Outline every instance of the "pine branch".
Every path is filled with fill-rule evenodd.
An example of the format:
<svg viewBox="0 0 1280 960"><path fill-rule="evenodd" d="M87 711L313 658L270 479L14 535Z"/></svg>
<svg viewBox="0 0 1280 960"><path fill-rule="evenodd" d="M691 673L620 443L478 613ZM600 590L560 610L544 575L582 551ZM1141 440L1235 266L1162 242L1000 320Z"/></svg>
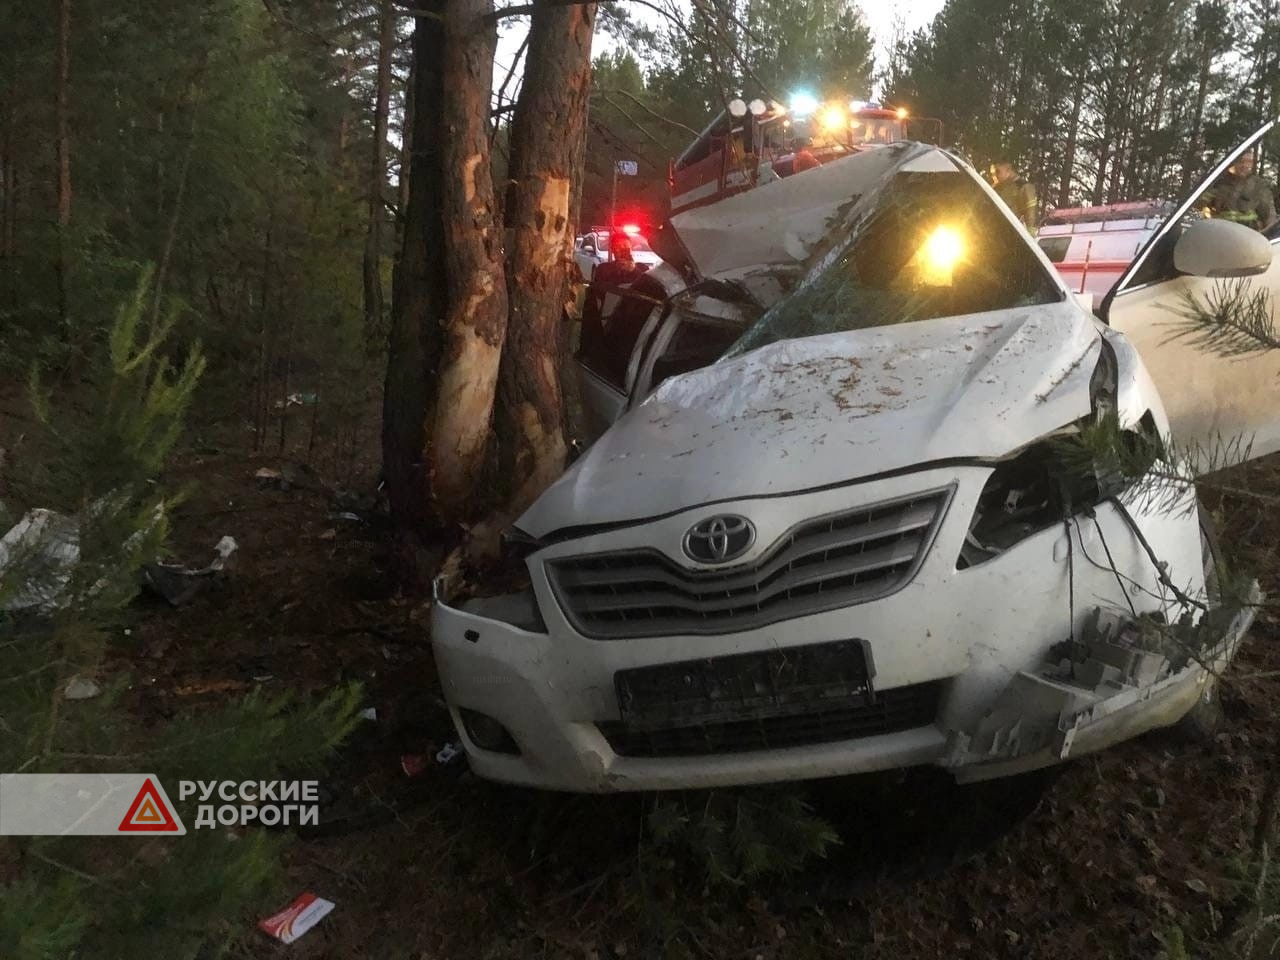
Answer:
<svg viewBox="0 0 1280 960"><path fill-rule="evenodd" d="M1274 324L1274 305L1270 291L1264 287L1255 287L1249 279L1219 280L1203 298L1189 290L1183 292L1180 306L1172 311L1181 319L1174 323L1173 339L1182 338L1222 357L1238 357L1268 350L1280 349L1280 334Z"/></svg>

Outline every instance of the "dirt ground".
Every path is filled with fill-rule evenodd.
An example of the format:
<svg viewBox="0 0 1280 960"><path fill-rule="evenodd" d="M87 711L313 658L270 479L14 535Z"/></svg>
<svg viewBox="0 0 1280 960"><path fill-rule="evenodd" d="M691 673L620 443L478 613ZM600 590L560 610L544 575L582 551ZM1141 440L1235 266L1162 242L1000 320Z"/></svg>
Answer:
<svg viewBox="0 0 1280 960"><path fill-rule="evenodd" d="M708 891L695 866L679 864L657 876L644 874L642 821L651 798L551 795L493 785L432 758L453 735L437 689L424 606L396 596L388 571L389 533L377 519L336 518L330 494L317 488L259 489L252 476L259 467L281 467L281 458L208 449L185 455L166 482L195 489L175 522L174 553L198 561L224 533L239 541L238 567L224 587L176 611L157 602L139 610L136 709L152 715L260 686L320 691L359 679L378 714L344 751L327 786L322 828L295 846L287 868L292 891L310 890L337 903L334 913L288 948L253 933L237 950L244 956L297 958L730 958L1052 958L1155 957L1160 934L1176 923L1199 930L1214 926L1236 892L1232 866L1250 852L1266 767L1276 758L1280 677L1250 677L1280 670L1276 622L1263 612L1224 695L1226 730L1197 744L1161 732L1069 765L1060 774L960 789L934 770L821 782L804 787L810 803L839 830L843 843L801 875L751 886ZM1280 528L1272 504L1231 496L1211 503L1227 550L1266 574L1268 594L1280 595L1273 550ZM1237 470L1234 485L1280 492L1280 461ZM358 493L374 488L372 455L352 479ZM399 766L406 753L427 758L422 774L408 778ZM263 903L263 916L284 904Z"/></svg>

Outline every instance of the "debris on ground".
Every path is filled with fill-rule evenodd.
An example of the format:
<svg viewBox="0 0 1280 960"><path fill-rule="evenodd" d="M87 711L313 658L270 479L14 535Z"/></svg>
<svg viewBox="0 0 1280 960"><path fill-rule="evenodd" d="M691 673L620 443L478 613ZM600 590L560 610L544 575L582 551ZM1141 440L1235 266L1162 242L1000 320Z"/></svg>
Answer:
<svg viewBox="0 0 1280 960"><path fill-rule="evenodd" d="M406 777L415 778L421 775L426 769L429 762L427 756L420 754L406 754L401 756L400 761L400 766Z"/></svg>
<svg viewBox="0 0 1280 960"><path fill-rule="evenodd" d="M455 762L465 754L459 744L452 742L447 742L436 754L436 763L440 765L449 765Z"/></svg>
<svg viewBox="0 0 1280 960"><path fill-rule="evenodd" d="M281 911L259 922L258 927L272 937L286 944L293 943L307 932L335 908L334 902L321 898L310 892L305 892Z"/></svg>
<svg viewBox="0 0 1280 960"><path fill-rule="evenodd" d="M94 698L100 694L100 687L93 680L77 676L70 677L64 688L63 695L66 700L81 700Z"/></svg>
<svg viewBox="0 0 1280 960"><path fill-rule="evenodd" d="M266 467L262 467L255 472L254 477L257 483L260 488L277 487L283 483L283 479L280 471Z"/></svg>
<svg viewBox="0 0 1280 960"><path fill-rule="evenodd" d="M296 406L312 406L319 403L319 398L318 393L313 391L309 392L295 392L288 394L286 398L282 400L276 400L273 407L278 410Z"/></svg>
<svg viewBox="0 0 1280 960"><path fill-rule="evenodd" d="M313 467L307 464L297 464L285 463L278 468L262 467L255 471L254 478L260 489L278 489L285 492L295 489L311 490L331 494L332 489Z"/></svg>
<svg viewBox="0 0 1280 960"><path fill-rule="evenodd" d="M50 509L37 508L31 510L0 539L0 573L22 564L22 584L4 603L2 609L11 611L32 610L47 613L63 605L62 597L68 587L72 571L80 556L78 523L73 519Z"/></svg>
<svg viewBox="0 0 1280 960"><path fill-rule="evenodd" d="M181 565L158 562L143 565L142 573L143 584L174 606L181 606L187 603L229 569L231 559L238 549L238 544L233 537L223 536L215 546L213 560L203 568L192 568Z"/></svg>

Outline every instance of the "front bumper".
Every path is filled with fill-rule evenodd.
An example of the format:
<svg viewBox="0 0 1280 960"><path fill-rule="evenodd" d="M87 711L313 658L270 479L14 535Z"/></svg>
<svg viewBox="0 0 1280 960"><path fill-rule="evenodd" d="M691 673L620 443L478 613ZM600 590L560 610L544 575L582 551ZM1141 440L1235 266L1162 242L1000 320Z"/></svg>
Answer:
<svg viewBox="0 0 1280 960"><path fill-rule="evenodd" d="M1045 670L1050 648L1087 631L1097 609L1168 613L1174 604L1138 538L1114 505L1101 504L1094 517L1043 530L983 564L958 571L956 560L989 468L976 466L927 471L806 494L716 504L547 547L530 558L531 583L547 630L536 632L452 606L440 591L433 614L432 639L442 685L474 770L489 779L544 788L590 792L711 787L832 776L927 764L950 767L961 780L1000 776L1061 761L1178 720L1204 691L1208 671L1194 660L1186 669L1160 671L1147 662L1140 681L1108 672L1089 690L1056 682ZM589 639L570 626L547 577L548 561L600 552L652 547L678 558L681 538L691 525L712 514L733 513L753 518L763 550L798 521L950 485L955 489L928 553L908 585L880 599L728 634ZM622 755L606 734L624 719L614 678L619 672L683 661L846 641L862 643L876 696L924 688L936 691L936 709L911 728L834 740L701 755ZM1203 592L1201 541L1195 510L1145 512L1130 504L1131 514L1156 555L1169 562L1169 579L1189 593ZM475 711L497 720L509 732L518 753L481 749L467 733L459 710ZM1242 614L1211 649L1210 660L1227 662L1252 617Z"/></svg>

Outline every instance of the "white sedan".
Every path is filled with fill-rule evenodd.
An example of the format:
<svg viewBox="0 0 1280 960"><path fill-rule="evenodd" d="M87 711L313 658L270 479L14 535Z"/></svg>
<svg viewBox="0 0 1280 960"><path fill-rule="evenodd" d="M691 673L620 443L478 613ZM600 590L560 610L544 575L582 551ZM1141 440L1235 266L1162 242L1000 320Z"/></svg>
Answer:
<svg viewBox="0 0 1280 960"><path fill-rule="evenodd" d="M1196 304L1207 316L1231 301L1273 311L1280 269L1268 239L1235 223L1187 219L1194 195L1164 223L1092 315L973 169L954 153L901 142L672 219L701 279L660 266L600 300L598 315L584 317L580 354L584 401L604 432L509 532L529 577L525 589L496 596L438 581L431 640L445 694L475 773L499 781L573 791L680 789L810 778L933 764L964 780L1005 776L1062 762L1173 723L1208 700L1253 619L1256 585L1229 596L1219 589L1216 545L1191 483L1180 480L1190 445L1251 437L1254 457L1280 448L1276 400L1280 350L1223 358L1171 333ZM1099 431L1136 455L1122 472L1082 439ZM1215 169L1215 178L1269 126ZM814 192L829 184L829 206Z"/></svg>

